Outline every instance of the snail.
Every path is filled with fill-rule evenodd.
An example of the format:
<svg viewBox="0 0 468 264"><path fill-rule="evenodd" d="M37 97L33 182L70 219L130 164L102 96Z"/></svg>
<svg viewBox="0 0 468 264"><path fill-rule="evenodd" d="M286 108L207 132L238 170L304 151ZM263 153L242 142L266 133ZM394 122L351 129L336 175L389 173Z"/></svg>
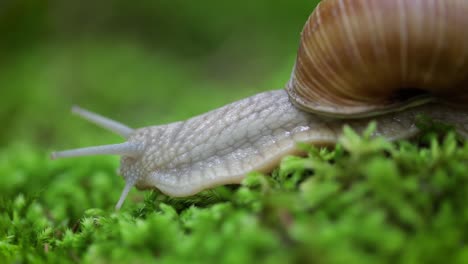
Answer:
<svg viewBox="0 0 468 264"><path fill-rule="evenodd" d="M303 142L318 145L336 144L345 123L358 132L363 130L372 119L378 124L375 134L393 140L408 138L418 133L414 118L421 114L453 124L459 134L468 138L468 109L464 106L468 100L468 2L464 0L323 0L313 11L303 29L296 61L285 89L263 92L187 120L169 124L134 129L78 107L73 108L74 113L124 137L126 142L119 144L90 147L51 153L52 158L58 158L102 154L121 155L120 173L127 183L116 205L117 210L121 207L130 189L134 186L140 189L155 188L168 195L178 197L193 195L200 191L220 185L239 183L249 171L267 172L274 168L284 155L300 153L296 143Z"/></svg>

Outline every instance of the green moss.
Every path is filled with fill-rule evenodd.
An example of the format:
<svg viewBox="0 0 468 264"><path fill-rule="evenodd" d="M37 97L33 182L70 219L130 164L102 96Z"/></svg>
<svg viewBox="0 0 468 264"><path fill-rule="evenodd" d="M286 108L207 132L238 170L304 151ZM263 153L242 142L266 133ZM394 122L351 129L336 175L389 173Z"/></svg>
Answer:
<svg viewBox="0 0 468 264"><path fill-rule="evenodd" d="M334 149L325 149L303 146L309 153L307 157L286 157L270 177L252 172L240 186L225 186L204 192L194 197L173 199L158 192L132 192L122 210L117 213L112 209L124 182L115 175L117 160L110 158L88 158L58 161L50 161L38 150L22 145L11 145L0 152L0 262L53 262L118 263L155 261L166 263L201 262L206 263L246 263L257 262L276 263L297 262L330 263L466 263L468 259L468 208L465 201L468 190L468 144L458 140L450 128L422 119L420 126L425 132L416 140L390 143L384 139L370 137L374 124L361 137L345 127L345 135Z"/></svg>

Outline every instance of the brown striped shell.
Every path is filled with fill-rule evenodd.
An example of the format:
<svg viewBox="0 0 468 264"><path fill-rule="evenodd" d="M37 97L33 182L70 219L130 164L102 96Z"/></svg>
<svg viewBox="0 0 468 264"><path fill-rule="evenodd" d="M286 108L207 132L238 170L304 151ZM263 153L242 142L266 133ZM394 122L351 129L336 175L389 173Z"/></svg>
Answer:
<svg viewBox="0 0 468 264"><path fill-rule="evenodd" d="M317 7L308 20L304 27L295 67L286 88L293 102L302 109L327 115L341 117L353 117L368 116L401 109L435 100L468 106L468 0L324 0Z"/></svg>

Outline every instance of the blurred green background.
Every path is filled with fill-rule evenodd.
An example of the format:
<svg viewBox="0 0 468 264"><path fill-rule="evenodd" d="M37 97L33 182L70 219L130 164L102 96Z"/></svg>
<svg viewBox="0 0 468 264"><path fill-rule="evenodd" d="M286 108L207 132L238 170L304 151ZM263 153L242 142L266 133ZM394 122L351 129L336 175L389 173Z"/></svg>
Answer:
<svg viewBox="0 0 468 264"><path fill-rule="evenodd" d="M184 1L180 0L107 1L1 0L0 5L0 101L0 144L4 146L18 142L37 145L47 152L51 150L120 142L119 137L88 124L71 115L68 109L75 104L135 127L173 122L193 116L260 91L281 88L288 79L295 57L301 29L308 16L319 1L309 0L284 1L256 0L217 1L213 0Z"/></svg>

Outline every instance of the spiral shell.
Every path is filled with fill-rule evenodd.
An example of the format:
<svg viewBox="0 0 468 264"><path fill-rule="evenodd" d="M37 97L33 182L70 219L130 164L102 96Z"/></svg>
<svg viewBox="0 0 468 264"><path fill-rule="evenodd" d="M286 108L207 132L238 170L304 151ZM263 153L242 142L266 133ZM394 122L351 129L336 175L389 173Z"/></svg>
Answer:
<svg viewBox="0 0 468 264"><path fill-rule="evenodd" d="M467 105L468 99L468 1L464 0L324 0L317 7L308 20L304 27L295 67L286 88L293 103L306 110L332 116L345 117L353 117L368 116L401 109L435 100L440 100L454 104Z"/></svg>

